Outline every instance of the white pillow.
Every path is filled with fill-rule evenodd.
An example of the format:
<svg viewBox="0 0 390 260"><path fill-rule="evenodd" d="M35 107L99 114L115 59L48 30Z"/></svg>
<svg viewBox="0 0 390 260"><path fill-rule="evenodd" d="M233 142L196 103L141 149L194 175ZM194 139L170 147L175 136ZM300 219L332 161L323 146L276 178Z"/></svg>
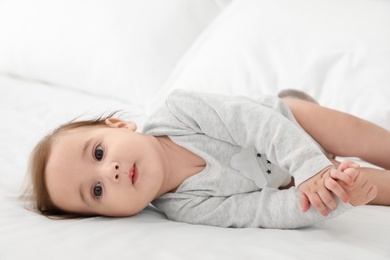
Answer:
<svg viewBox="0 0 390 260"><path fill-rule="evenodd" d="M44 81L62 86L133 102L142 105L161 87L181 56L198 36L231 0L85 0L81 1L75 0L1 0L0 5L0 73Z"/></svg>
<svg viewBox="0 0 390 260"><path fill-rule="evenodd" d="M232 3L203 33L177 66L169 81L161 91L161 95L175 88L193 89L217 93L238 94L255 97L262 94L275 94L285 88L294 88L304 90L319 100L322 104L361 116L390 129L390 2L386 0L240 0Z"/></svg>

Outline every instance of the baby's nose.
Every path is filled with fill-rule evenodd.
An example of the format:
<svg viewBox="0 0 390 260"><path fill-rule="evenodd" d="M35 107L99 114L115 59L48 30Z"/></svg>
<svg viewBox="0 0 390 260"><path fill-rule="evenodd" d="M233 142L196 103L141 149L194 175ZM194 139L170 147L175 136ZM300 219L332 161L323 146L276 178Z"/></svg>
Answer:
<svg viewBox="0 0 390 260"><path fill-rule="evenodd" d="M114 166L114 172L113 176L114 174L114 179L117 180L119 179L119 172L120 174L119 164L115 163Z"/></svg>
<svg viewBox="0 0 390 260"><path fill-rule="evenodd" d="M111 165L111 169L110 171L109 178L116 182L122 181L126 179L129 174L128 170L125 169L127 169L126 165L121 165L118 163L113 163L115 164Z"/></svg>

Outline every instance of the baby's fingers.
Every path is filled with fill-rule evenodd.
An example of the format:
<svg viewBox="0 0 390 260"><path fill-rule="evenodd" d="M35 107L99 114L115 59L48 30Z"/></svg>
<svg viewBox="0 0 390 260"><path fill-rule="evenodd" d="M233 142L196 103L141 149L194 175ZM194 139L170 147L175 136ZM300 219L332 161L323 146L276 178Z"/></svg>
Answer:
<svg viewBox="0 0 390 260"><path fill-rule="evenodd" d="M332 192L328 192L330 191L326 189L323 189L319 190L318 194L320 197L322 201L327 207L328 208L333 211L334 210L336 210L338 206L331 193Z"/></svg>
<svg viewBox="0 0 390 260"><path fill-rule="evenodd" d="M346 174L340 171L341 170L337 170L333 169L335 170L331 170L329 174L330 174L330 177L334 180L338 180L342 181L346 184L350 186L353 186L354 182L354 179L348 174ZM329 179L331 178L325 178L325 180ZM331 185L334 185L334 183L331 183ZM329 187L326 188L330 189Z"/></svg>
<svg viewBox="0 0 390 260"><path fill-rule="evenodd" d="M301 207L302 212L306 212L310 207L310 203L308 198L304 193L300 192L300 196L299 199Z"/></svg>
<svg viewBox="0 0 390 260"><path fill-rule="evenodd" d="M317 193L312 193L308 195L308 197L310 202L316 209L318 211L324 216L328 216L328 211L322 200Z"/></svg>
<svg viewBox="0 0 390 260"><path fill-rule="evenodd" d="M331 191L345 203L347 203L350 201L350 197L349 196L343 188L338 182L331 178L327 178L326 180L325 178L324 184L327 189Z"/></svg>
<svg viewBox="0 0 390 260"><path fill-rule="evenodd" d="M357 169L361 166L359 164L354 162L350 160L344 160L346 161L342 161L338 168L339 171L344 172L345 169L349 168L353 168Z"/></svg>

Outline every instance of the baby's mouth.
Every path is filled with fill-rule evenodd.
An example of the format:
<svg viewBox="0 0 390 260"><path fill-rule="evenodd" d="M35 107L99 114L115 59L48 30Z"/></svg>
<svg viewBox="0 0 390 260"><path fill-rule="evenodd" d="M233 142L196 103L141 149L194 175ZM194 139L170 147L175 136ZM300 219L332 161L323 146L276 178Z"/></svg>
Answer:
<svg viewBox="0 0 390 260"><path fill-rule="evenodd" d="M134 164L132 168L130 169L129 173L129 177L133 185L137 180L138 178L138 170L135 164Z"/></svg>

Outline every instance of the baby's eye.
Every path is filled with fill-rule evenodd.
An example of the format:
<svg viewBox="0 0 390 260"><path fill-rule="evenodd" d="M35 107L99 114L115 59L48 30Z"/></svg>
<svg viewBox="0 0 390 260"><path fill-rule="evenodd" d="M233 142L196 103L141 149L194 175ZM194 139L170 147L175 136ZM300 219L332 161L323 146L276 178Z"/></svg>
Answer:
<svg viewBox="0 0 390 260"><path fill-rule="evenodd" d="M94 156L96 160L101 161L103 157L103 149L101 145L100 145L96 147L94 152Z"/></svg>
<svg viewBox="0 0 390 260"><path fill-rule="evenodd" d="M101 183L99 181L98 184L97 182L93 188L93 195L97 198L101 197L103 192Z"/></svg>

